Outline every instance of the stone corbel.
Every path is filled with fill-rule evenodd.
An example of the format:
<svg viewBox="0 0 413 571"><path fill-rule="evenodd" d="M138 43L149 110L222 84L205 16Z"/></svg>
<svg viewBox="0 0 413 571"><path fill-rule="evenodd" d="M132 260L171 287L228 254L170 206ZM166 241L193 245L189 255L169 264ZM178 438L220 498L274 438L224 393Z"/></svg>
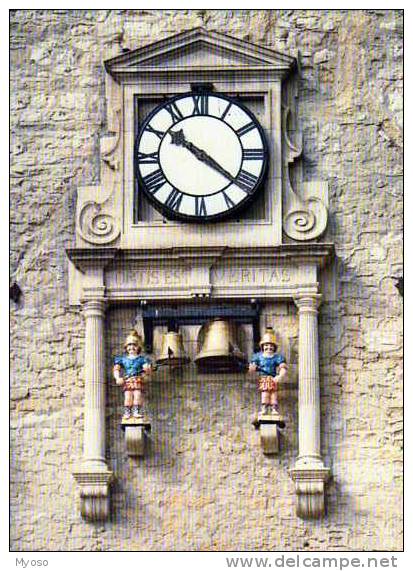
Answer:
<svg viewBox="0 0 413 571"><path fill-rule="evenodd" d="M294 85L287 88L284 94L284 101L282 106L283 138L283 182L284 186L283 217L283 229L286 235L295 240L300 241L314 240L322 235L326 229L328 218L328 182L321 181L303 182L302 177L302 166L300 162L302 154L302 134L298 129L295 108L296 89ZM296 169L295 176L292 181L292 168Z"/></svg>
<svg viewBox="0 0 413 571"><path fill-rule="evenodd" d="M322 517L325 511L324 492L325 494L325 484L328 480L330 476L330 469L323 467L314 467L308 466L306 467L296 467L290 470L290 474L295 484L297 499L297 515L304 519L316 519Z"/></svg>
<svg viewBox="0 0 413 571"><path fill-rule="evenodd" d="M256 429L259 429L261 449L265 455L275 455L279 453L280 449L280 429L285 428L285 420L278 414L276 418L273 414L265 414L259 413L257 418L253 423Z"/></svg>
<svg viewBox="0 0 413 571"><path fill-rule="evenodd" d="M146 418L142 418L138 419L130 419L126 421L123 421L121 426L125 433L125 441L127 453L130 457L142 457L145 455L145 451L147 436L151 429L150 419Z"/></svg>
<svg viewBox="0 0 413 571"><path fill-rule="evenodd" d="M80 509L82 517L88 521L103 521L108 519L109 515L109 502L110 484L113 479L113 473L110 471L104 471L100 472L94 471L81 470L72 473L80 489Z"/></svg>

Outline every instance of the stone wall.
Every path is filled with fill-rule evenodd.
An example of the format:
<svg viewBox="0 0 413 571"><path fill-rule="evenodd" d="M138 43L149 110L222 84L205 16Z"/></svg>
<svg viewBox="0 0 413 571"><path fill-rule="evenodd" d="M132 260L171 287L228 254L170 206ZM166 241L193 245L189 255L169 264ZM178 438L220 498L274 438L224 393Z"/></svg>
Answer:
<svg viewBox="0 0 413 571"><path fill-rule="evenodd" d="M402 300L392 278L402 273L402 13L394 10L326 11L274 10L270 11L18 10L11 12L11 217L11 275L23 291L20 302L11 306L11 549L16 550L221 550L225 549L274 550L398 550L402 548ZM156 418L149 457L138 462L127 459L117 421L122 396L108 383L108 460L118 479L113 489L111 521L97 526L80 520L77 491L70 472L82 453L83 403L83 325L81 315L68 307L66 249L74 237L74 209L78 185L99 183L98 139L106 132L103 59L199 25L299 57L299 109L304 138L304 177L328 180L330 191L330 222L325 240L336 244L336 261L321 275L325 302L321 308L320 327L323 456L333 475L327 494L327 518L311 524L295 517L293 484L287 472L296 457L296 388L284 394L284 409L290 421L279 459L264 458L249 420L258 398L252 385L239 378L228 378L225 386L211 379L201 384L190 375L175 381L158 375L153 384L151 399ZM134 307L112 308L107 315L107 361L118 349L135 316ZM281 332L284 346L296 333L297 321L293 305L267 306L265 319Z"/></svg>

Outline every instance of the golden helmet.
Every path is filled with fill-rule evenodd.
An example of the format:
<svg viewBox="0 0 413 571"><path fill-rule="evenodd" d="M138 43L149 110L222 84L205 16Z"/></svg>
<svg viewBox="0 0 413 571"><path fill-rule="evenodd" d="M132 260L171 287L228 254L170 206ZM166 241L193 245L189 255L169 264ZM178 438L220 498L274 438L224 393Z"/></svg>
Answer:
<svg viewBox="0 0 413 571"><path fill-rule="evenodd" d="M277 342L276 339L275 334L272 328L268 327L266 330L259 343L261 349L263 345L267 343L271 343L277 346Z"/></svg>
<svg viewBox="0 0 413 571"><path fill-rule="evenodd" d="M142 349L142 345L143 345L142 339L138 333L134 330L132 330L128 335L126 339L124 345L125 350L129 344L134 344L138 346L139 350Z"/></svg>

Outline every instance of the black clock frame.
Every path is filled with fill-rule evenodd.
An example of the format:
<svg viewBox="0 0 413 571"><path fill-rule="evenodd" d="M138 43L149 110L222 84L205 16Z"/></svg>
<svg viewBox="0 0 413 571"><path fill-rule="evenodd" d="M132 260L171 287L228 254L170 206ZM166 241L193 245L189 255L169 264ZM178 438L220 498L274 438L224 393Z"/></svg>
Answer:
<svg viewBox="0 0 413 571"><path fill-rule="evenodd" d="M251 194L246 196L243 201L232 208L221 213L203 216L189 215L174 211L162 204L153 197L152 193L148 191L139 170L137 162L137 155L140 139L146 128L152 119L165 105L165 103L171 103L189 96L193 96L195 92L191 91L171 97L157 106L147 115L138 131L134 144L134 165L135 179L138 183L138 189L142 189L150 204L165 217L170 220L193 223L203 223L216 222L233 219L237 215L241 213L256 199L262 189L268 172L269 156L269 149L264 130L260 123L252 112L242 103L236 99L223 94L211 91L204 91L201 95L219 97L235 104L245 112L249 116L256 126L260 134L263 144L263 167L256 183L254 190ZM206 116L211 117L211 115L201 113L196 116ZM228 123L224 123L230 128L233 129ZM243 162L241 162L240 172L242 168ZM164 137L168 132L166 130ZM222 189L216 192L222 192ZM214 118L222 120L218 117ZM185 117L182 120L189 118ZM137 123L137 116L135 120Z"/></svg>

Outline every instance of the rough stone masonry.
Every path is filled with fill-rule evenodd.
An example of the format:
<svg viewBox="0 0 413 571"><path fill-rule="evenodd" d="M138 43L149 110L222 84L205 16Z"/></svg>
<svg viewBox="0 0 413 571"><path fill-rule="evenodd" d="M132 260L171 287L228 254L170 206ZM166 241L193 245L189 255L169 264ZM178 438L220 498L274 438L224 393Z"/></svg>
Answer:
<svg viewBox="0 0 413 571"><path fill-rule="evenodd" d="M23 291L18 303L11 301L11 550L402 550L402 299L393 279L402 275L402 165L403 13L396 10L63 10L15 10L11 12L11 278ZM157 399L154 451L148 460L128 460L116 420L121 402L119 392L108 382L108 461L118 476L112 495L112 518L105 524L91 525L80 520L75 482L71 475L73 463L81 456L83 409L83 324L81 314L68 308L66 247L71 245L74 233L74 209L78 185L99 183L98 140L106 132L103 60L196 26L219 31L299 58L299 122L303 131L305 177L328 180L330 193L330 217L326 241L335 243L336 261L323 273L321 286L325 296L320 315L322 454L334 477L327 489L328 516L317 523L305 522L295 517L293 484L287 472L296 455L296 435L293 425L288 429L282 455L274 461L261 455L256 435L249 427L249 413L255 405L255 390L235 379L227 385L230 407L220 385L205 384L196 400L191 377L182 383L155 383L153 389ZM266 308L265 320L283 332L281 345L296 334L296 314L292 304L275 304ZM134 307L109 310L107 358L118 350L125 329L134 317ZM296 418L296 390L284 399L291 419Z"/></svg>

